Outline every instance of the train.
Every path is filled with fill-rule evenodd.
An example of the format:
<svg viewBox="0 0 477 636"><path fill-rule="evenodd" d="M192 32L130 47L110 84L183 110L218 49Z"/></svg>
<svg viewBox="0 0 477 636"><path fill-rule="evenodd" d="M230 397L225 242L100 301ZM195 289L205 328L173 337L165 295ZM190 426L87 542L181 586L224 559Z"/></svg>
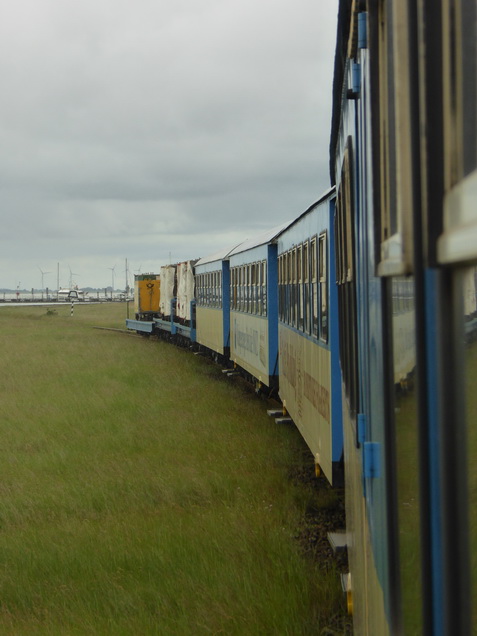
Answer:
<svg viewBox="0 0 477 636"><path fill-rule="evenodd" d="M477 470L473 461L477 448L477 107L476 0L338 0L329 159L330 187L307 210L285 223L240 244L228 246L207 257L161 268L159 275L142 275L136 279L136 315L126 326L144 335L158 333L208 352L232 374L241 373L254 382L257 392L275 393L308 445L317 469L333 485L344 485L346 522L342 537L348 553L349 572L342 577L355 634L374 636L419 634L437 636L477 634Z"/></svg>

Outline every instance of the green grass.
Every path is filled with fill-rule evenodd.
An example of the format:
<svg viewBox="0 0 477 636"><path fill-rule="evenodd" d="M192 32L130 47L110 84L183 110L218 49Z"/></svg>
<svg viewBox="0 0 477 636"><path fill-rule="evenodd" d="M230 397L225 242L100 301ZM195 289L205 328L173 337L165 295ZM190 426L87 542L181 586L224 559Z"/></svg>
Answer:
<svg viewBox="0 0 477 636"><path fill-rule="evenodd" d="M291 469L303 461L303 442L294 428L276 426L266 415L266 406L241 384L225 379L215 365L171 345L109 331L92 329L92 325L124 327L125 304L77 305L72 319L69 307L58 307L54 314L41 307L0 308L0 410L0 633L15 635L34 634L295 634L319 633L344 606L337 573L325 570L304 558L293 536L309 504L320 507L317 490L288 480Z"/></svg>

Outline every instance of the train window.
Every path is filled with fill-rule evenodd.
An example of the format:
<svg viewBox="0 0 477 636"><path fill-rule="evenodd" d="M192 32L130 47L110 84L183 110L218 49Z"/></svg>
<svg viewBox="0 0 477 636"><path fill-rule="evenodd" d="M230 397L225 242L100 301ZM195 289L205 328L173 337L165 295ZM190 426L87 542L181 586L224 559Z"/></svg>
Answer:
<svg viewBox="0 0 477 636"><path fill-rule="evenodd" d="M297 291L298 299L297 297L298 321L298 329L303 330L304 324L304 318L303 295L303 252L301 244L297 249Z"/></svg>
<svg viewBox="0 0 477 636"><path fill-rule="evenodd" d="M260 294L260 267L259 263L256 263L255 265L256 279L255 277L256 291L256 313L261 316Z"/></svg>
<svg viewBox="0 0 477 636"><path fill-rule="evenodd" d="M324 342L328 342L328 296L327 253L327 233L322 233L319 238L319 273L320 295L320 337Z"/></svg>
<svg viewBox="0 0 477 636"><path fill-rule="evenodd" d="M233 308L236 312L237 309L238 297L238 292L237 287L238 283L237 278L237 269L235 266L233 269L233 273L234 291L232 301Z"/></svg>
<svg viewBox="0 0 477 636"><path fill-rule="evenodd" d="M282 292L281 296L282 304L282 314L281 318L284 323L288 323L287 312L287 282L288 284L287 275L287 254L285 253L281 255L282 263Z"/></svg>
<svg viewBox="0 0 477 636"><path fill-rule="evenodd" d="M210 288L209 293L210 291L209 300L209 305L210 307L214 307L215 303L215 272L211 272L209 276L210 276Z"/></svg>
<svg viewBox="0 0 477 636"><path fill-rule="evenodd" d="M248 272L248 293L249 297L248 306L248 311L249 313L253 313L253 292L252 271L252 264L251 264L247 266Z"/></svg>
<svg viewBox="0 0 477 636"><path fill-rule="evenodd" d="M253 301L252 288L252 267L251 265L247 265L247 276L248 304L248 308L247 310L250 315L252 312Z"/></svg>
<svg viewBox="0 0 477 636"><path fill-rule="evenodd" d="M289 325L290 323L291 310L290 305L290 264L289 251L284 256L284 277L285 281L284 298L285 311L284 318L285 323Z"/></svg>
<svg viewBox="0 0 477 636"><path fill-rule="evenodd" d="M260 285L260 263L254 263L254 281L255 279L253 294L254 294L255 304L256 309L255 312L256 315L261 315L261 309L260 296L261 292Z"/></svg>
<svg viewBox="0 0 477 636"><path fill-rule="evenodd" d="M252 307L252 312L255 316L258 314L257 295L256 271L257 266L255 262L254 264L252 264L251 272L252 280L251 278Z"/></svg>
<svg viewBox="0 0 477 636"><path fill-rule="evenodd" d="M336 253L338 280L338 320L340 331L340 360L345 390L348 401L351 418L356 428L356 415L358 411L358 371L357 326L356 287L354 273L354 246L355 242L354 213L354 207L352 197L351 141L348 140L344 155L335 213Z"/></svg>
<svg viewBox="0 0 477 636"><path fill-rule="evenodd" d="M312 335L316 338L318 338L318 305L319 301L318 290L317 261L317 239L315 236L311 241L311 296L312 322Z"/></svg>
<svg viewBox="0 0 477 636"><path fill-rule="evenodd" d="M234 286L232 302L232 307L236 312L238 305L238 277L237 268L233 268L233 286Z"/></svg>
<svg viewBox="0 0 477 636"><path fill-rule="evenodd" d="M220 270L218 273L218 295L219 293L218 304L219 308L222 308L223 299L222 288L222 273Z"/></svg>
<svg viewBox="0 0 477 636"><path fill-rule="evenodd" d="M261 284L262 292L263 314L265 317L267 314L267 267L265 259L261 264L261 272L262 286Z"/></svg>
<svg viewBox="0 0 477 636"><path fill-rule="evenodd" d="M242 311L243 307L243 270L241 266L237 267L238 285L238 304L237 309L238 311Z"/></svg>
<svg viewBox="0 0 477 636"><path fill-rule="evenodd" d="M377 224L380 228L380 253L377 259L379 276L398 275L412 271L412 203L411 118L410 89L412 66L409 62L409 30L403 26L408 24L408 2L379 2L378 51L379 62L378 93L378 121L373 133L377 136L374 146L378 149L375 169L378 173L373 181L381 186L380 190L376 189L375 209L380 211L380 217Z"/></svg>
<svg viewBox="0 0 477 636"><path fill-rule="evenodd" d="M247 265L247 286L248 298L247 309L248 313L252 313L252 294L251 273L251 265Z"/></svg>
<svg viewBox="0 0 477 636"><path fill-rule="evenodd" d="M249 293L249 307L248 309L249 313L254 313L254 295L253 272L253 264L248 265L248 271L249 279L248 283Z"/></svg>
<svg viewBox="0 0 477 636"><path fill-rule="evenodd" d="M393 406L394 422L394 451L396 455L396 483L399 553L399 566L401 585L401 595L403 634L422 634L422 589L421 562L419 486L419 438L416 380L416 352L414 294L414 278L395 277L391 282L392 308L392 333L394 402Z"/></svg>
<svg viewBox="0 0 477 636"><path fill-rule="evenodd" d="M243 309L243 293L244 295L243 286L243 269L240 265L237 268L237 276L238 294L238 298L237 311L242 311Z"/></svg>
<svg viewBox="0 0 477 636"><path fill-rule="evenodd" d="M235 267L235 281L236 291L235 306L235 310L238 311L240 307L240 275L239 268Z"/></svg>
<svg viewBox="0 0 477 636"><path fill-rule="evenodd" d="M215 272L211 272L210 277L210 301L209 303L211 307L215 307L215 295L216 291L215 286L216 285L215 280Z"/></svg>
<svg viewBox="0 0 477 636"><path fill-rule="evenodd" d="M304 329L307 334L311 334L311 328L310 295L310 271L309 248L309 244L307 240L303 246L303 268L304 290Z"/></svg>
<svg viewBox="0 0 477 636"><path fill-rule="evenodd" d="M289 280L288 291L289 325L292 326L294 325L294 287L293 264L293 250L290 250L288 254Z"/></svg>
<svg viewBox="0 0 477 636"><path fill-rule="evenodd" d="M251 263L251 280L250 284L251 292L251 306L250 311L252 314L256 314L256 293L255 270L255 263Z"/></svg>
<svg viewBox="0 0 477 636"><path fill-rule="evenodd" d="M212 297L211 306L215 308L216 306L217 308L217 272L214 271L212 274Z"/></svg>
<svg viewBox="0 0 477 636"><path fill-rule="evenodd" d="M295 247L292 251L292 315L292 323L294 327L298 327L298 303L297 284L298 286L297 277L297 250Z"/></svg>
<svg viewBox="0 0 477 636"><path fill-rule="evenodd" d="M257 315L261 315L261 306L259 301L260 297L260 267L259 263L256 263L255 266L255 281L256 307L256 311Z"/></svg>

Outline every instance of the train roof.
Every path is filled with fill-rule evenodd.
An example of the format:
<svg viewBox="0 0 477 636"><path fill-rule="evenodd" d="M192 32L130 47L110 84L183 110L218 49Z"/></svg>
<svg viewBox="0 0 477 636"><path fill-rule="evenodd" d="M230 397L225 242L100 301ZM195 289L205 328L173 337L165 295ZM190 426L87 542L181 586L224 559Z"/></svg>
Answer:
<svg viewBox="0 0 477 636"><path fill-rule="evenodd" d="M283 233L290 227L296 223L316 207L328 199L335 195L336 186L332 185L329 189L325 191L319 199L311 205L303 212L294 219L276 235L275 239L276 238Z"/></svg>
<svg viewBox="0 0 477 636"><path fill-rule="evenodd" d="M229 254L229 256L237 254L271 242L285 229L294 221L289 219L289 221L264 232L253 238L245 240L233 249Z"/></svg>
<svg viewBox="0 0 477 636"><path fill-rule="evenodd" d="M197 261L195 265L198 266L209 263L217 261L226 259L235 249L241 245L241 242L237 245L227 247L229 248L224 248L210 255L201 258Z"/></svg>
<svg viewBox="0 0 477 636"><path fill-rule="evenodd" d="M232 247L224 248L212 254L199 259L195 264L195 267L213 262L224 260L233 255L270 243L297 221L315 207L334 194L335 190L335 185L326 190L320 198L296 218L287 221L264 232L253 238L245 240Z"/></svg>

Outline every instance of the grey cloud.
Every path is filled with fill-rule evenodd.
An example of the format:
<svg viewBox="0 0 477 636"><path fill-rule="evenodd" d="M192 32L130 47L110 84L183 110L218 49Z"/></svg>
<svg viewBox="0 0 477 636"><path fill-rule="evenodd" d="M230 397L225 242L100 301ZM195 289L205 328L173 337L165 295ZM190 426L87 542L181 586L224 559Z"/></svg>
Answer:
<svg viewBox="0 0 477 636"><path fill-rule="evenodd" d="M251 231L286 220L306 208L328 185L328 143L330 124L331 84L337 0L287 2L283 0L245 1L141 0L84 0L81 4L68 0L19 0L5 8L0 30L0 70L3 86L0 107L0 213L2 217L0 287L7 285L13 267L28 286L37 286L37 267L50 271L58 260L69 259L73 270L81 270L80 285L94 285L99 272L127 256L136 264L143 262L156 267L169 258L197 257Z"/></svg>

